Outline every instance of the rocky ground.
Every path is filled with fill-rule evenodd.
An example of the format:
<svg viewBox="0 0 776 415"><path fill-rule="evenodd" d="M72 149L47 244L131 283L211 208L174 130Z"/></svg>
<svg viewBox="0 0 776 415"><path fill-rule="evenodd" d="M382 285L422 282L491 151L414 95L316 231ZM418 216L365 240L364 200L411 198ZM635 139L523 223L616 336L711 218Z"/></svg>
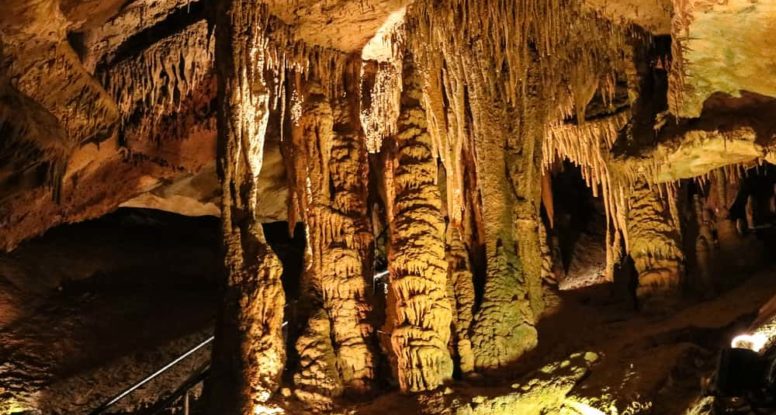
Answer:
<svg viewBox="0 0 776 415"><path fill-rule="evenodd" d="M218 264L217 221L125 210L97 221L58 228L0 258L0 279L17 294L4 301L0 334L0 409L7 411L36 410L46 414L84 414L211 335L216 303ZM776 268L770 267L751 274L731 274L727 279L728 290L711 300L690 299L674 311L651 315L637 312L625 290L618 285L602 285L548 295L548 304L554 304L539 325L539 347L519 366L486 379L474 377L449 385L444 392L421 399L393 392L367 402L346 404L339 410L344 413L372 414L429 412L465 414L571 413L582 403L611 414L613 409L633 413L684 414L700 396L703 379L713 371L717 352L753 319L759 307L776 292ZM124 400L115 410L129 413L172 391L210 358L207 346L170 372ZM283 402L291 414L303 412L297 403Z"/></svg>

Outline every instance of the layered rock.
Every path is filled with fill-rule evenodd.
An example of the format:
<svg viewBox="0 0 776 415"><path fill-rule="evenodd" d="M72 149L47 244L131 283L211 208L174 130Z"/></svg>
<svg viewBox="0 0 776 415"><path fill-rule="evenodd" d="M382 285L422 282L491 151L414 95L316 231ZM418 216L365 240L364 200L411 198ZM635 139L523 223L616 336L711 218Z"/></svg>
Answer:
<svg viewBox="0 0 776 415"><path fill-rule="evenodd" d="M450 338L451 305L447 298L447 262L445 256L445 226L441 211L441 195L436 184L437 164L430 137L427 131L425 114L421 105L421 86L419 74L412 58L410 54L405 57L403 73L404 82L397 134L392 138L393 146L388 175L390 242L389 265L390 275L389 314L392 351L397 379L402 390L415 392L434 390L452 377L453 365L447 346Z"/></svg>

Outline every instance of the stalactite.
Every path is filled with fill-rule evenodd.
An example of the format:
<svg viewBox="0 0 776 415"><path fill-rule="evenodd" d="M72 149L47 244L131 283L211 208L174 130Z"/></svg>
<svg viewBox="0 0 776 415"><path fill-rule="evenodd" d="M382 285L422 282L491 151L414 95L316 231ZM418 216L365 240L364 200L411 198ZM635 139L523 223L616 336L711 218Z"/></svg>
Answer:
<svg viewBox="0 0 776 415"><path fill-rule="evenodd" d="M674 198L662 193L656 188L652 188L642 181L635 185L629 196L628 222L629 252L637 270L639 282L637 294L642 303L648 307L658 307L675 299L679 292L682 280L684 255L681 250L679 225L671 213L669 204L675 203ZM663 193L674 193L673 189L666 189Z"/></svg>
<svg viewBox="0 0 776 415"><path fill-rule="evenodd" d="M219 139L219 173L222 184L222 222L225 251L225 262L228 277L213 355L213 368L209 403L212 413L253 415L255 406L267 402L279 384L285 360L285 347L282 333L284 294L280 278L282 270L280 262L267 243L256 210L259 202L257 184L262 165L264 140L269 114L269 91L264 77L265 59L263 48L266 18L266 8L246 0L225 0L218 3L216 39L219 109L218 125Z"/></svg>
<svg viewBox="0 0 776 415"><path fill-rule="evenodd" d="M126 126L130 120L140 117L142 121L138 133L139 137L155 137L156 133L154 129L163 117L180 109L183 102L213 76L214 47L213 34L209 31L207 22L203 20L188 27L182 32L164 39L146 49L139 55L128 58L111 66L103 75L103 82L115 100L120 111L122 124Z"/></svg>
<svg viewBox="0 0 776 415"><path fill-rule="evenodd" d="M437 165L432 146L431 138L426 129L426 117L421 107L421 81L410 55L404 59L402 102L397 134L392 138L394 146L393 171L388 176L387 186L392 189L389 201L391 208L390 234L391 244L389 259L390 280L389 313L393 358L400 386L403 391L425 391L435 389L452 376L453 366L448 347L452 312L450 302L446 299L447 281L447 266L444 241L444 221L441 215L441 197L437 184Z"/></svg>

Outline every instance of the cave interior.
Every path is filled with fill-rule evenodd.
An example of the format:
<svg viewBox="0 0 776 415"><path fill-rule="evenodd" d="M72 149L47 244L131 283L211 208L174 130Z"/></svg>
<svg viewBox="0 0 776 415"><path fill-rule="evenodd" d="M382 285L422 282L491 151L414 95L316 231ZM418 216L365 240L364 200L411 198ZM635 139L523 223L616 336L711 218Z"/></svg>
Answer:
<svg viewBox="0 0 776 415"><path fill-rule="evenodd" d="M661 415L776 414L776 44L776 0L3 0L0 4L0 415L99 414L184 414Z"/></svg>

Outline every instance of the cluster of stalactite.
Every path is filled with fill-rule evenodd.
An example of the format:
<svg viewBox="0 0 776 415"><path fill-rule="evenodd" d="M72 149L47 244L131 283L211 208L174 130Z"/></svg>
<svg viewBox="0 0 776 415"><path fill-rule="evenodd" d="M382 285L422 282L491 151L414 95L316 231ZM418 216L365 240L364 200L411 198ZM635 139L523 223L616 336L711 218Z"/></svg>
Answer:
<svg viewBox="0 0 776 415"><path fill-rule="evenodd" d="M396 133L397 123L400 110L401 88L401 59L398 55L394 60L387 62L363 62L361 71L362 85L362 97L368 99L368 102L362 102L362 109L360 113L360 118L367 142L367 148L370 153L376 153L380 151L383 140Z"/></svg>
<svg viewBox="0 0 776 415"><path fill-rule="evenodd" d="M229 378L228 366L241 368L236 377L213 388L214 396L232 396L227 405L242 409L266 401L278 384L285 353L281 330L283 303L279 264L266 243L254 212L258 199L256 187L270 110L278 124L291 187L289 223L305 222L307 246L302 298L307 326L295 341L301 362L294 375L297 397L319 411L330 410L341 395L367 393L375 383L378 362L370 285L373 269L374 234L372 220L376 210L387 214L389 284L383 342L396 379L402 391L431 391L452 379L455 364L465 374L509 367L538 344L537 323L544 310L542 281L554 282L552 253L541 214L542 204L551 228L554 213L550 175L561 158L579 165L589 186L604 198L608 219L609 270L613 270L624 235L642 277L642 294L653 293L656 286L676 286L681 264L677 216L669 185L662 195L627 173L610 170L610 152L631 113L614 108L615 83L634 85L628 30L583 13L574 0L457 2L452 6L424 0L410 6L392 62L362 63L356 56L294 44L287 29L268 16L265 7L245 0L227 0L219 5L215 37L219 86L219 168L223 183L223 211L228 287L214 363L214 379ZM183 74L184 84L164 84L162 94L141 87L141 96L177 97L196 76ZM595 100L605 111L586 121L588 105ZM677 271L668 278L655 278L669 268ZM225 389L239 384L240 397ZM379 210L369 206L378 198ZM182 76L173 70L166 78Z"/></svg>
<svg viewBox="0 0 776 415"><path fill-rule="evenodd" d="M558 160L565 159L579 167L588 187L592 188L593 196L603 198L607 219L606 246L606 278L613 281L615 267L621 256L622 233L627 232L626 216L626 193L624 181L615 173L609 171L610 152L622 128L627 125L630 113L624 111L611 116L578 124L555 123L550 127L544 143L545 148L543 160L545 168L549 172Z"/></svg>
<svg viewBox="0 0 776 415"><path fill-rule="evenodd" d="M212 79L213 74L214 40L206 21L203 20L188 27L179 33L164 39L147 48L138 56L132 56L114 64L102 74L103 83L112 95L122 115L122 124L126 125L132 120L144 120L135 133L141 137L155 137L157 133L154 129L162 117L180 110L183 103L204 84Z"/></svg>
<svg viewBox="0 0 776 415"><path fill-rule="evenodd" d="M684 256L681 249L680 227L676 213L676 190L670 187L660 186L651 187L643 181L635 184L629 196L629 207L627 216L629 253L634 262L638 275L637 296L645 302L644 306L652 307L657 302L676 300L682 281Z"/></svg>

